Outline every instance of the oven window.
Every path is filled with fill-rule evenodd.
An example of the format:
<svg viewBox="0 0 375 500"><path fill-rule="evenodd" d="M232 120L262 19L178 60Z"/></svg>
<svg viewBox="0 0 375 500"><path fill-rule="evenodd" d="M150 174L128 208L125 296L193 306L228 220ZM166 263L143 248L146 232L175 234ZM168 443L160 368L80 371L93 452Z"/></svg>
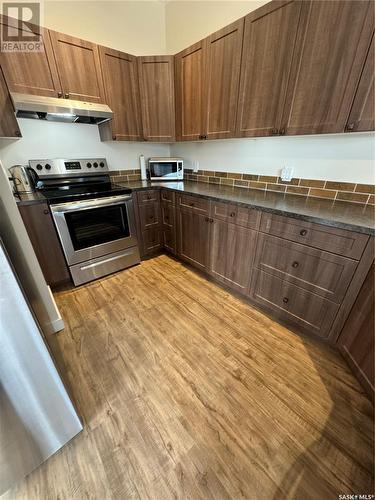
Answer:
<svg viewBox="0 0 375 500"><path fill-rule="evenodd" d="M125 204L83 210L65 214L65 218L72 242L74 250L80 250L130 236L130 233L126 208Z"/></svg>
<svg viewBox="0 0 375 500"><path fill-rule="evenodd" d="M151 169L151 177L161 177L176 173L177 171L177 162L163 162L161 163L151 163L150 167Z"/></svg>

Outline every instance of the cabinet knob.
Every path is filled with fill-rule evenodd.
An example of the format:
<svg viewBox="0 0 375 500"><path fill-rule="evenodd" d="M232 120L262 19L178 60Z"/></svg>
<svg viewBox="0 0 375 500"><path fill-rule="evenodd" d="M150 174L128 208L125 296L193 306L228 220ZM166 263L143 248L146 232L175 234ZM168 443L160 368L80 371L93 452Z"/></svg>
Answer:
<svg viewBox="0 0 375 500"><path fill-rule="evenodd" d="M20 137L21 137L21 132L18 130L15 131L15 136Z"/></svg>
<svg viewBox="0 0 375 500"><path fill-rule="evenodd" d="M213 217L212 219L211 217L209 220L210 223L213 223L214 221Z"/></svg>
<svg viewBox="0 0 375 500"><path fill-rule="evenodd" d="M62 98L63 94L62 92L58 92L57 95L58 98Z"/></svg>
<svg viewBox="0 0 375 500"><path fill-rule="evenodd" d="M48 209L44 209L43 212L44 214L48 215L49 214L49 210Z"/></svg>
<svg viewBox="0 0 375 500"><path fill-rule="evenodd" d="M271 131L271 134L274 135L278 135L279 132L277 128L273 128Z"/></svg>
<svg viewBox="0 0 375 500"><path fill-rule="evenodd" d="M195 202L194 204L193 202L189 204L192 208L193 207L195 206Z"/></svg>
<svg viewBox="0 0 375 500"><path fill-rule="evenodd" d="M292 267L294 268L298 268L299 264L297 261L295 261L292 263Z"/></svg>
<svg viewBox="0 0 375 500"><path fill-rule="evenodd" d="M283 129L280 129L279 134L281 135L285 135L285 128L281 128Z"/></svg>
<svg viewBox="0 0 375 500"><path fill-rule="evenodd" d="M230 215L230 217L235 217L236 213L235 212L231 212Z"/></svg>
<svg viewBox="0 0 375 500"><path fill-rule="evenodd" d="M69 93L66 93L65 96L66 99L69 99L70 96Z"/></svg>
<svg viewBox="0 0 375 500"><path fill-rule="evenodd" d="M306 236L307 232L307 231L308 230L304 229L300 231L300 235L302 236Z"/></svg>
<svg viewBox="0 0 375 500"><path fill-rule="evenodd" d="M283 303L285 303L285 304L289 302L289 301L288 297L283 297L282 301L283 299Z"/></svg>

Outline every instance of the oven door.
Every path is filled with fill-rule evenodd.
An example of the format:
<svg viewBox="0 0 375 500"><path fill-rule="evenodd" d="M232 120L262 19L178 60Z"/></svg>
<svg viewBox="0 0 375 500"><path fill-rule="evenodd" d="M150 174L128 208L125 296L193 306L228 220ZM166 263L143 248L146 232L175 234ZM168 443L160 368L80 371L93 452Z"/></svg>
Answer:
<svg viewBox="0 0 375 500"><path fill-rule="evenodd" d="M72 265L122 250L129 247L137 245L132 198L130 194L110 197L51 205L51 210L68 264Z"/></svg>
<svg viewBox="0 0 375 500"><path fill-rule="evenodd" d="M149 174L151 180L177 180L183 178L183 174L182 163L181 161L172 160L170 161L149 161Z"/></svg>

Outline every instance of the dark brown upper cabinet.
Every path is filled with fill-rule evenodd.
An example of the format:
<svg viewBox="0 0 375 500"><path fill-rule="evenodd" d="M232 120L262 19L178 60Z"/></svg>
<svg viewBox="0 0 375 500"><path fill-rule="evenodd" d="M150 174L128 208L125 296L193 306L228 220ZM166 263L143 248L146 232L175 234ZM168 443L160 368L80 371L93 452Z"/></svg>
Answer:
<svg viewBox="0 0 375 500"><path fill-rule="evenodd" d="M175 55L175 80L176 102L176 132L177 140L197 140L201 138L206 130L205 93L206 50L206 45L205 40L201 40L192 46Z"/></svg>
<svg viewBox="0 0 375 500"><path fill-rule="evenodd" d="M9 138L16 137L21 137L20 131L15 115L13 106L5 80L3 74L1 67L0 68L0 137L5 137Z"/></svg>
<svg viewBox="0 0 375 500"><path fill-rule="evenodd" d="M182 140L213 139L232 137L235 135L236 116L240 71L243 29L243 19L240 19L181 52L175 56L176 72L176 95L177 139Z"/></svg>
<svg viewBox="0 0 375 500"><path fill-rule="evenodd" d="M142 140L143 136L142 131L139 89L138 78L137 61L136 57L116 50L103 47L99 47L100 58L104 82L106 102L114 113L113 119L99 126L100 135L103 140L126 140L133 141Z"/></svg>
<svg viewBox="0 0 375 500"><path fill-rule="evenodd" d="M51 40L56 62L64 98L69 98L84 101L101 103L105 103L103 79L101 71L98 46L96 44L54 31L50 31Z"/></svg>
<svg viewBox="0 0 375 500"><path fill-rule="evenodd" d="M375 130L375 92L374 88L375 68L375 48L374 35L371 44L361 76L357 90L346 127L346 131L371 131Z"/></svg>
<svg viewBox="0 0 375 500"><path fill-rule="evenodd" d="M241 137L256 136L278 135L281 127L281 121L297 32L302 2L295 1L287 2L272 2L260 8L246 16L245 21L241 69L241 79L238 103L237 124L237 135Z"/></svg>
<svg viewBox="0 0 375 500"><path fill-rule="evenodd" d="M206 134L208 139L230 138L235 136L236 124L236 116L240 75L241 57L243 34L244 19L240 19L211 35L206 39L207 47L207 85L206 94L207 102L205 110L206 114Z"/></svg>
<svg viewBox="0 0 375 500"><path fill-rule="evenodd" d="M140 91L143 132L143 136L145 140L157 142L171 142L175 140L175 110L174 87L174 60L173 56L147 56L143 57L138 57L138 71Z"/></svg>
<svg viewBox="0 0 375 500"><path fill-rule="evenodd" d="M35 27L35 34L40 32L42 44L42 50L39 52L3 52L0 54L3 71L10 92L14 92L30 94L51 97L59 97L61 93L61 88L48 30L39 27ZM19 32L21 37L22 31L18 26L18 21L3 16L0 20L2 29L7 26Z"/></svg>
<svg viewBox="0 0 375 500"><path fill-rule="evenodd" d="M281 127L281 134L311 134L343 132L345 128L352 103L371 39L373 28L373 14L374 4L369 1L355 1L351 0L333 1L302 1L301 14Z"/></svg>

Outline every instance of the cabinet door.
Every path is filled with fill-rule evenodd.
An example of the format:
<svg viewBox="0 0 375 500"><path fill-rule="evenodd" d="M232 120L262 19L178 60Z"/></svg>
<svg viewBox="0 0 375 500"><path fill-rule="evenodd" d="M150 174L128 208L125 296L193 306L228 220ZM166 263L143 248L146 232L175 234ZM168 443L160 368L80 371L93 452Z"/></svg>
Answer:
<svg viewBox="0 0 375 500"><path fill-rule="evenodd" d="M192 210L186 210L180 209L178 212L178 255L186 260L196 267L204 270L208 269L209 253L209 228L210 220L207 216L199 214Z"/></svg>
<svg viewBox="0 0 375 500"><path fill-rule="evenodd" d="M207 75L206 106L205 110L206 114L206 130L204 134L209 139L229 138L235 136L238 95L244 20L240 20L228 26L213 34L207 38Z"/></svg>
<svg viewBox="0 0 375 500"><path fill-rule="evenodd" d="M237 133L240 137L277 135L279 131L291 66L301 8L301 2L297 1L282 2L272 2L246 16L245 21L241 68L241 78L238 104L237 123Z"/></svg>
<svg viewBox="0 0 375 500"><path fill-rule="evenodd" d="M370 42L373 28L373 2L348 0L336 1L326 1L315 0L302 2L301 18L297 37L282 124L282 132L289 134L309 134L343 132Z"/></svg>
<svg viewBox="0 0 375 500"><path fill-rule="evenodd" d="M1 63L6 81L10 92L24 93L29 94L52 97L58 97L61 91L61 87L58 75L48 30L36 26L35 32L40 33L42 45L42 51L38 52L1 52ZM23 32L18 26L18 22L10 18L1 17L1 30L8 26L18 31L21 37Z"/></svg>
<svg viewBox="0 0 375 500"><path fill-rule="evenodd" d="M19 209L28 234L46 281L50 286L70 279L70 275L63 255L62 250L52 218L47 203L37 203L28 205L20 205Z"/></svg>
<svg viewBox="0 0 375 500"><path fill-rule="evenodd" d="M64 34L58 32L50 31L52 45L57 65L58 72L65 99L66 98L91 102L105 103L103 81L101 71L98 46L96 44L86 41Z"/></svg>
<svg viewBox="0 0 375 500"><path fill-rule="evenodd" d="M373 37L362 74L359 83L348 121L346 128L346 131L370 131L375 130L375 91L374 87L375 69L375 42Z"/></svg>
<svg viewBox="0 0 375 500"><path fill-rule="evenodd" d="M232 288L240 292L245 293L249 292L251 268L256 246L256 231L218 220L214 220L211 232L210 271L216 279L223 282Z"/></svg>
<svg viewBox="0 0 375 500"><path fill-rule="evenodd" d="M343 354L348 361L351 367L371 397L374 398L375 391L374 368L374 326L375 322L374 309L374 303L375 299L374 290L374 278L375 268L373 264L364 282L360 292L356 300L339 339L338 343Z"/></svg>
<svg viewBox="0 0 375 500"><path fill-rule="evenodd" d="M100 57L105 89L106 102L114 113L113 119L100 126L100 130L105 125L111 129L110 139L119 140L142 140L142 130L140 104L137 63L137 57L122 52L104 47L99 47Z"/></svg>
<svg viewBox="0 0 375 500"><path fill-rule="evenodd" d="M206 42L203 40L175 55L176 108L176 134L178 140L195 140L203 138L206 129L205 94L206 49Z"/></svg>
<svg viewBox="0 0 375 500"><path fill-rule="evenodd" d="M138 58L138 69L140 90L143 131L144 139L157 142L163 142L174 141L175 137L175 115L174 92L174 67L173 56L147 56Z"/></svg>
<svg viewBox="0 0 375 500"><path fill-rule="evenodd" d="M3 74L1 67L0 68L0 137L20 137L21 135L20 131L15 115L13 106Z"/></svg>

